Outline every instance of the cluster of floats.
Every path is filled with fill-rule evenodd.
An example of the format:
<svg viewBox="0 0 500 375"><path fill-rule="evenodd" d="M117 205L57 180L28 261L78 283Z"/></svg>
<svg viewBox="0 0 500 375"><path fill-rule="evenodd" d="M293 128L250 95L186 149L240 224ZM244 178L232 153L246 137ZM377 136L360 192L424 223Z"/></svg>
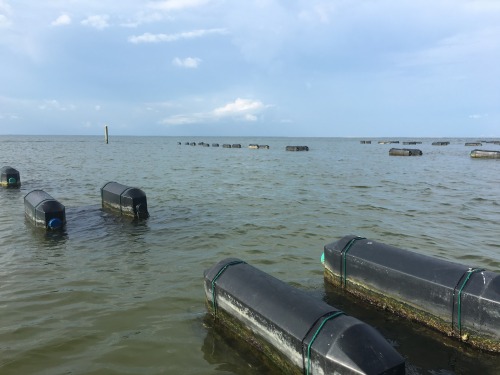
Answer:
<svg viewBox="0 0 500 375"><path fill-rule="evenodd" d="M238 337L243 343L252 347L288 374L374 374L393 375L406 374L405 358L375 328L329 304L266 273L240 259L227 257L206 270L203 275L207 309L217 326L224 327L229 335ZM321 258L326 282L374 306L430 327L461 342L489 352L500 353L500 274L468 264L459 264L381 243L355 235L349 235L324 246ZM109 181L101 189L102 206L122 215L144 220L148 217L146 196L142 190ZM42 190L33 190L24 197L26 215L34 225L53 230L65 225L64 206ZM19 188L21 183L19 172L10 166L1 169L1 185L10 188Z"/></svg>
<svg viewBox="0 0 500 375"><path fill-rule="evenodd" d="M490 150L474 149L469 154L471 158L500 159L500 151L496 150ZM389 151L389 155L394 156L419 156L424 155L420 149L400 148L391 148ZM470 142L466 142L464 146L481 147L485 143L500 145L500 141L484 141ZM446 146L451 143L448 141L437 141L432 143L433 146ZM413 145L422 144L422 141L403 141L402 144L405 145ZM378 144L400 144L400 141L378 141ZM370 140L361 140L360 143L363 144L370 144L373 142Z"/></svg>
<svg viewBox="0 0 500 375"><path fill-rule="evenodd" d="M145 193L140 189L128 186L115 182L109 182L101 187L101 201L103 209L108 209L119 214L139 219L144 219L149 217L147 206L147 199ZM34 189L24 196L25 217L36 227L40 227L49 230L56 230L63 229L66 224L65 206L43 190L39 189ZM19 171L9 166L3 166L0 172L0 186L7 188L20 188L21 184L21 180Z"/></svg>
<svg viewBox="0 0 500 375"><path fill-rule="evenodd" d="M333 306L283 282L237 258L227 258L204 271L204 286L208 310L218 324L226 328L234 336L254 347L288 374L380 374L389 375L406 374L405 358L373 327ZM384 244L358 236L349 235L325 246L322 258L325 281L373 306L432 328L447 336L485 351L500 353L500 275L482 268L455 263Z"/></svg>
<svg viewBox="0 0 500 375"><path fill-rule="evenodd" d="M309 151L309 146L286 146L285 149L287 151ZM184 145L195 146L210 147L210 143L202 142L185 142ZM250 149L270 149L270 145L249 144L248 147ZM241 149L243 145L239 144L222 144L222 148L234 148ZM221 147L219 143L211 143L211 147ZM178 145L182 145L182 142L177 142Z"/></svg>

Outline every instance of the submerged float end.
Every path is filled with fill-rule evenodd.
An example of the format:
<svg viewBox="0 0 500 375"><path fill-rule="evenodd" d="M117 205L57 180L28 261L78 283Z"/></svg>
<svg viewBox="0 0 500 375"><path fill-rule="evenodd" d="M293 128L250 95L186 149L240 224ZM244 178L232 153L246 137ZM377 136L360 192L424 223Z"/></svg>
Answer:
<svg viewBox="0 0 500 375"><path fill-rule="evenodd" d="M62 227L62 221L58 218L52 218L48 223L48 228L53 229L57 229L61 227Z"/></svg>

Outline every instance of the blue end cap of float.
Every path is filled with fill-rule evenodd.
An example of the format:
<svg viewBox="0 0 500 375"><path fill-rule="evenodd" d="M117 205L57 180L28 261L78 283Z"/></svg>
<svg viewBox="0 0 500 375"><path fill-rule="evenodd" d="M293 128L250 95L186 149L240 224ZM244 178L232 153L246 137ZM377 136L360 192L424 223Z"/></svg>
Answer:
<svg viewBox="0 0 500 375"><path fill-rule="evenodd" d="M57 229L61 227L62 225L62 221L58 218L52 218L48 223L48 227L51 229Z"/></svg>
<svg viewBox="0 0 500 375"><path fill-rule="evenodd" d="M321 263L324 264L325 260L325 256L324 252L323 252L320 259L321 259Z"/></svg>
<svg viewBox="0 0 500 375"><path fill-rule="evenodd" d="M12 177L11 176L8 180L8 183L11 184L16 184L17 182L16 178Z"/></svg>

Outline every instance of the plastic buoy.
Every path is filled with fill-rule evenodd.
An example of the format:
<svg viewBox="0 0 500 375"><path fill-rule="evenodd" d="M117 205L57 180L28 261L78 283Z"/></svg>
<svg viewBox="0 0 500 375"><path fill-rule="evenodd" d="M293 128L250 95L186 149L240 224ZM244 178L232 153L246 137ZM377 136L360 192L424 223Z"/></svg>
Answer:
<svg viewBox="0 0 500 375"><path fill-rule="evenodd" d="M24 197L25 213L26 217L37 226L43 227L47 229L60 229L66 224L65 213L65 206L60 203L43 190L33 190Z"/></svg>
<svg viewBox="0 0 500 375"><path fill-rule="evenodd" d="M402 249L360 237L349 235L324 247L324 257L325 277L327 281L388 310L422 323L446 334L451 335L478 348L500 353L500 274L469 265L464 265Z"/></svg>
<svg viewBox="0 0 500 375"><path fill-rule="evenodd" d="M5 166L1 168L0 173L0 185L4 187L11 188L16 188L21 186L19 171L9 166Z"/></svg>
<svg viewBox="0 0 500 375"><path fill-rule="evenodd" d="M401 149L397 148L391 148L389 151L389 155L394 156L420 156L423 154L421 150L417 149L411 149L405 148Z"/></svg>
<svg viewBox="0 0 500 375"><path fill-rule="evenodd" d="M285 150L288 151L309 151L309 147L307 146L286 146Z"/></svg>
<svg viewBox="0 0 500 375"><path fill-rule="evenodd" d="M147 199L145 193L140 189L127 186L114 182L107 182L101 189L102 206L119 212L124 215L131 216L141 219L149 218L149 215L147 205Z"/></svg>
<svg viewBox="0 0 500 375"><path fill-rule="evenodd" d="M375 328L343 312L319 299L314 298L307 292L295 288L238 259L228 257L204 272L204 283L208 309L218 322L271 360L287 374L358 374L397 375L405 373L405 360Z"/></svg>

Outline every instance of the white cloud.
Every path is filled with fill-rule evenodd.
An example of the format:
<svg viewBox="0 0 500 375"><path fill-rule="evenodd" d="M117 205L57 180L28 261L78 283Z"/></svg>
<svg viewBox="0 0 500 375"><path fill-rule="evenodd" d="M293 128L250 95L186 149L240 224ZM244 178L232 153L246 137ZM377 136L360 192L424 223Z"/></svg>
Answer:
<svg viewBox="0 0 500 375"><path fill-rule="evenodd" d="M11 13L11 8L9 4L2 0L0 0L0 28L4 27L8 27L12 24L9 17Z"/></svg>
<svg viewBox="0 0 500 375"><path fill-rule="evenodd" d="M182 59L178 57L177 57L173 59L172 64L179 67L186 68L197 68L201 62L202 60L198 58L187 57L187 58Z"/></svg>
<svg viewBox="0 0 500 375"><path fill-rule="evenodd" d="M226 34L228 30L221 28L216 28L212 29L202 29L194 30L186 32L171 34L157 34L145 33L141 35L137 36L133 36L128 39L132 43L150 43L167 42L171 42L183 39L190 39L202 37L207 35L216 34Z"/></svg>
<svg viewBox="0 0 500 375"><path fill-rule="evenodd" d="M58 26L67 25L71 24L71 17L67 14L61 14L58 18L51 23L52 26Z"/></svg>
<svg viewBox="0 0 500 375"><path fill-rule="evenodd" d="M5 114L0 113L0 120L18 120L19 118L19 116L15 114L11 113L3 113Z"/></svg>
<svg viewBox="0 0 500 375"><path fill-rule="evenodd" d="M237 98L234 102L226 104L225 106L217 108L212 112L217 117L235 116L239 116L243 115L245 117L248 115L252 115L252 112L256 112L261 110L265 107L261 101L254 101L246 99Z"/></svg>
<svg viewBox="0 0 500 375"><path fill-rule="evenodd" d="M0 28L5 27L5 28L10 26L11 22L10 21L4 14L0 14Z"/></svg>
<svg viewBox="0 0 500 375"><path fill-rule="evenodd" d="M488 60L485 55L497 52L500 52L497 41L500 36L500 28L491 28L465 33L461 33L450 36L439 41L434 45L425 49L401 56L400 66L411 66L409 67L453 64L471 61L471 55L476 59Z"/></svg>
<svg viewBox="0 0 500 375"><path fill-rule="evenodd" d="M210 0L164 0L162 1L151 2L149 5L150 8L166 11L181 10L187 8L191 8L201 6L207 4Z"/></svg>
<svg viewBox="0 0 500 375"><path fill-rule="evenodd" d="M162 124L175 126L178 125L183 125L197 123L201 122L204 118L203 114L194 114L190 115L175 115L165 119L161 121Z"/></svg>
<svg viewBox="0 0 500 375"><path fill-rule="evenodd" d="M488 117L488 114L471 114L473 115L469 115L470 120L471 119L475 119L474 120L485 118Z"/></svg>
<svg viewBox="0 0 500 375"><path fill-rule="evenodd" d="M94 16L90 16L81 22L81 24L87 26L95 28L99 30L109 27L109 23L108 22L109 16L107 15L92 15Z"/></svg>
<svg viewBox="0 0 500 375"><path fill-rule="evenodd" d="M268 105L264 105L261 101L255 100L237 98L234 102L228 103L209 112L202 112L190 114L183 114L171 116L161 121L162 124L169 125L184 125L198 123L219 121L223 119L234 119L240 121L244 121L253 122L259 120L257 115L270 106Z"/></svg>
<svg viewBox="0 0 500 375"><path fill-rule="evenodd" d="M53 99L51 100L45 100L43 104L42 104L37 107L41 110L49 110L68 111L72 111L76 109L76 106L72 104L66 106L66 105L61 104L58 100Z"/></svg>
<svg viewBox="0 0 500 375"><path fill-rule="evenodd" d="M298 15L299 19L302 20L313 23L319 21L322 23L326 23L330 22L331 15L336 11L336 5L331 3L321 3L319 4L313 4L310 8L300 11Z"/></svg>
<svg viewBox="0 0 500 375"><path fill-rule="evenodd" d="M120 24L121 27L135 28L141 25L151 23L162 21L165 17L161 14L157 12L151 13L138 12L140 13L139 14L134 16L134 17L127 21Z"/></svg>

